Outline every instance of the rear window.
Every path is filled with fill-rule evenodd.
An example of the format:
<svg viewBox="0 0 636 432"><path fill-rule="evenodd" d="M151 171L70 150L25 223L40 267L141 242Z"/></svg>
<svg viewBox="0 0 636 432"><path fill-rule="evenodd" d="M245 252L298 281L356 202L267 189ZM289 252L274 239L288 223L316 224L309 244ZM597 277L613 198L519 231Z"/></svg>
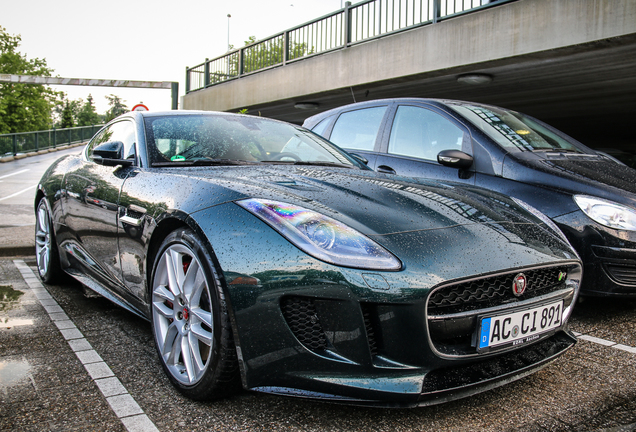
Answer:
<svg viewBox="0 0 636 432"><path fill-rule="evenodd" d="M343 148L369 151L373 151L382 120L387 109L387 106L376 107L368 108L342 113L337 120L330 137L330 141Z"/></svg>

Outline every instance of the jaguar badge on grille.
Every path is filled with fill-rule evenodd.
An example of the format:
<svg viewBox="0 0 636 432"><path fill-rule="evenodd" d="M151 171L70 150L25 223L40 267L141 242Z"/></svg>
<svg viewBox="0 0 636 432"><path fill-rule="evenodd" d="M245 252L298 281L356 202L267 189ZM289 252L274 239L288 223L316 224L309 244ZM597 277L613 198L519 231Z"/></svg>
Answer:
<svg viewBox="0 0 636 432"><path fill-rule="evenodd" d="M520 273L515 276L513 280L513 287L512 285L513 294L518 297L522 295L523 295L526 290L527 286L527 280L524 274Z"/></svg>

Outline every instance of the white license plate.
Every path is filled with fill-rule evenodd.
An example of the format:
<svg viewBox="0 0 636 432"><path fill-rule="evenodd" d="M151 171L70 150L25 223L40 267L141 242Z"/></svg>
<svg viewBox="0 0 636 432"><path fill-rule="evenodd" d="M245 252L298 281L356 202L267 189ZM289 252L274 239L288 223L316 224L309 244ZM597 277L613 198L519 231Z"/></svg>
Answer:
<svg viewBox="0 0 636 432"><path fill-rule="evenodd" d="M563 322L563 302L559 301L529 309L508 314L486 317L482 318L480 324L478 351L480 351L519 345L539 339L541 334L562 326Z"/></svg>

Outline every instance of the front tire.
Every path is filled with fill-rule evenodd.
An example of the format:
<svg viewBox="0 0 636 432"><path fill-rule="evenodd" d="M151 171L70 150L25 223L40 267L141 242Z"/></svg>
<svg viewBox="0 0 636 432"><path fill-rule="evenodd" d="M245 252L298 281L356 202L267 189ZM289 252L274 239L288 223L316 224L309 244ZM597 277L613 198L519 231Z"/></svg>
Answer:
<svg viewBox="0 0 636 432"><path fill-rule="evenodd" d="M226 301L216 272L210 256L202 243L191 229L181 228L169 234L160 247L154 263L150 287L151 291L151 320L155 343L163 368L176 388L190 398L200 400L217 399L228 395L237 388L238 366Z"/></svg>
<svg viewBox="0 0 636 432"><path fill-rule="evenodd" d="M56 243L51 215L47 201L44 196L39 202L36 211L35 248L38 274L42 281L49 284L60 280L63 273L60 264L58 248Z"/></svg>

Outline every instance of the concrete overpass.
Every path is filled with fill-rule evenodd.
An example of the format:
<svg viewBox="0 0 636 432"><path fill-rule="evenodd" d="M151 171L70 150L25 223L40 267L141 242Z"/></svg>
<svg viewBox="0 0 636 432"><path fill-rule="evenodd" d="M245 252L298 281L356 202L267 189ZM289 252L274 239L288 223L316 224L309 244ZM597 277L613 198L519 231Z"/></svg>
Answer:
<svg viewBox="0 0 636 432"><path fill-rule="evenodd" d="M636 115L636 0L518 0L490 4L467 13L347 46L259 72L247 74L186 94L181 108L228 111L236 111L247 108L250 113L300 123L307 117L320 111L356 101L403 96L451 98L495 104L525 112L540 118L592 146L636 149L636 139L632 130ZM482 74L492 80L482 84L466 84L457 78L466 74ZM298 109L300 105L314 110Z"/></svg>

